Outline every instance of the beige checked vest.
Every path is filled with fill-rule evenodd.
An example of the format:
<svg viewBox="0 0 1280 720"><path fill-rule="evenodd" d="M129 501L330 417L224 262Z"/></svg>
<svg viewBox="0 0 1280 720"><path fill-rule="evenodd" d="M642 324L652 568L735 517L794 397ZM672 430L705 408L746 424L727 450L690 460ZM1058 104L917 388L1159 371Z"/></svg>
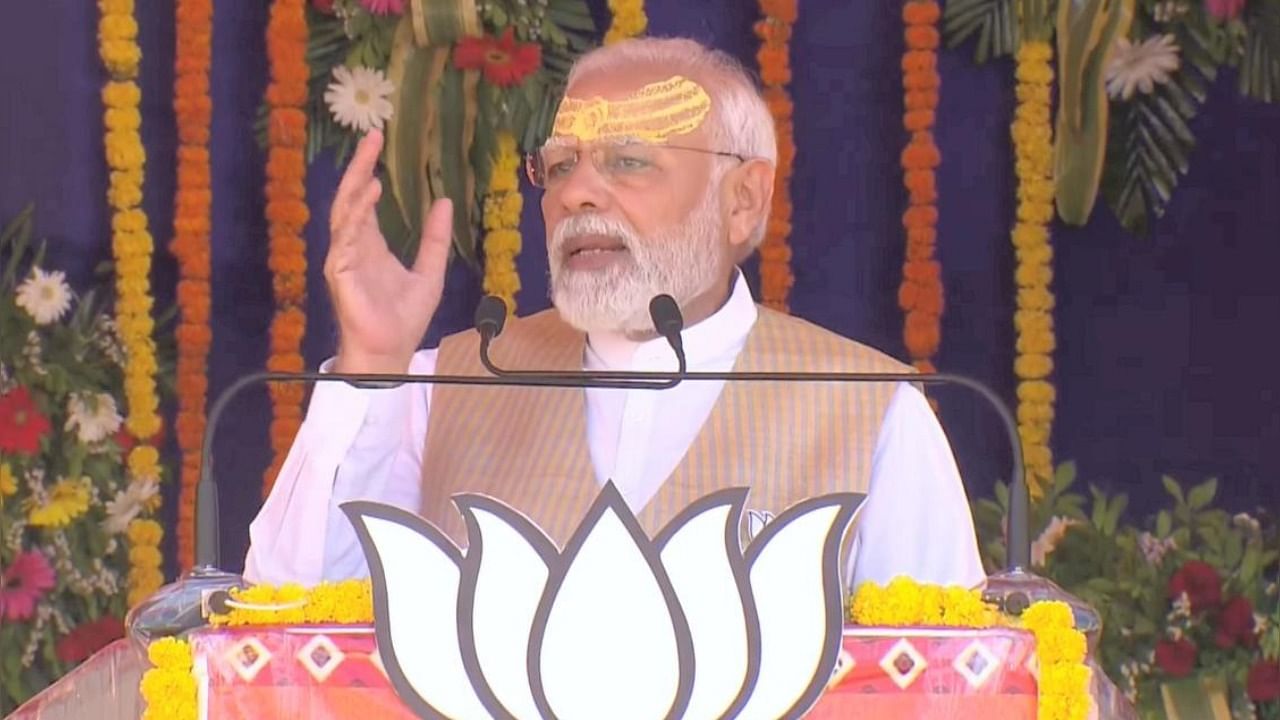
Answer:
<svg viewBox="0 0 1280 720"><path fill-rule="evenodd" d="M867 492L875 444L883 417L896 387L893 383L794 383L728 382L708 418L678 467L637 516L650 538L692 501L722 488L750 486L746 508L777 514L807 497L841 491ZM600 491L587 446L584 391L570 388L509 388L437 385L433 389L423 465L423 515L466 548L466 530L451 497L460 492L493 496L525 514L563 548ZM911 372L911 368L883 354L794 317L761 307L734 371L875 372ZM495 362L507 368L582 371L586 336L561 321L553 309L512 321L490 348ZM478 360L478 333L468 331L446 338L440 345L436 371L444 374L486 375Z"/></svg>

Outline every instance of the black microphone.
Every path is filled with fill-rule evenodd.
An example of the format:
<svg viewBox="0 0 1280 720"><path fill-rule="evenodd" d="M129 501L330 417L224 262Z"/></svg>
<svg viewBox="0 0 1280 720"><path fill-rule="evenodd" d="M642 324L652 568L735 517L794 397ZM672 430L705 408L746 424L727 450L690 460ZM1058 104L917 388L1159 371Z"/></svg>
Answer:
<svg viewBox="0 0 1280 720"><path fill-rule="evenodd" d="M945 373L916 373L692 372L688 372L680 334L683 328L683 319L674 300L669 295L660 295L651 300L650 309L656 329L667 338L680 361L680 369L675 372L585 372L581 373L518 371L496 366L489 354L489 345L505 323L505 303L497 297L487 296L480 305L490 307L477 313L477 329L482 335L479 349L481 364L498 378L510 378L513 384L544 384L553 379L576 379L575 386L644 389L664 388L685 381L806 382L902 382L929 385L958 385L976 392L996 411L1007 436L1012 454L1006 568L1011 575L1022 576L1024 568L1030 568L1029 499L1021 441L1014 416L1002 399L988 386L967 376ZM489 313L501 311L504 319L500 322L494 321Z"/></svg>
<svg viewBox="0 0 1280 720"><path fill-rule="evenodd" d="M489 295L482 298L475 315L475 328L480 335L479 358L483 366L494 376L521 381L516 384L603 388L640 389L669 389L679 384L687 370L687 362L680 334L683 329L683 318L676 302L670 295L660 294L650 301L650 315L656 331L668 341L676 357L678 368L674 374L668 374L659 379L647 380L640 374L623 371L531 371L504 368L493 362L489 351L491 344L504 328L507 315L507 303L497 296ZM583 385L584 380L591 384Z"/></svg>

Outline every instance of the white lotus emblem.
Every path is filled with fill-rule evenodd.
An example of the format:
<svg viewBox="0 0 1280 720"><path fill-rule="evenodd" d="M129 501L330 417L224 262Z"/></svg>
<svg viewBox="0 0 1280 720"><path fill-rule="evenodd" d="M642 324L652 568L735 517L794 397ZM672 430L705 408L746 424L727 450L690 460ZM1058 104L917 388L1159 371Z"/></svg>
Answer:
<svg viewBox="0 0 1280 720"><path fill-rule="evenodd" d="M661 720L717 718L798 718L818 700L838 658L843 623L839 565L840 542L864 496L839 493L803 501L770 521L743 552L738 533L747 489L717 491L688 507L653 539L648 538L614 486L607 484L562 552L523 515L487 496L455 496L467 526L469 548L464 554L439 530L416 515L379 503L349 502L342 506L358 532L372 574L376 635L390 679L403 701L421 717L456 719Z"/></svg>

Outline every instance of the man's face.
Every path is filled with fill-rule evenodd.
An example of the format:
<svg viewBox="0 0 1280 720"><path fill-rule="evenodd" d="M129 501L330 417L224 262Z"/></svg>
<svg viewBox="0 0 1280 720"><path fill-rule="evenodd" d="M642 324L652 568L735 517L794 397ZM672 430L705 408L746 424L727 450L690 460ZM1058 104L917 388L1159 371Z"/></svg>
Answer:
<svg viewBox="0 0 1280 720"><path fill-rule="evenodd" d="M717 150L709 146L706 119L710 99L686 92L621 107L641 90L666 79L652 73L614 72L585 77L569 90L570 99L602 99L610 104L607 112L635 114L634 131L645 137L594 132L590 117L576 128L581 133L554 135L543 152L544 190L542 206L546 223L552 300L566 321L582 330L644 333L653 330L647 307L656 294L669 293L683 306L708 291L727 275L732 260L727 242L718 187L712 186L714 155L687 149Z"/></svg>

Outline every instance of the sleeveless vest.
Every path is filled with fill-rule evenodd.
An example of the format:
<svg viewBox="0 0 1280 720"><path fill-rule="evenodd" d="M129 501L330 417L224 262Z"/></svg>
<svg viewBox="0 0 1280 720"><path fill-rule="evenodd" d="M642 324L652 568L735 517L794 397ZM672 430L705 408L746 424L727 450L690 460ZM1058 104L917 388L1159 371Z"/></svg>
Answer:
<svg viewBox="0 0 1280 720"><path fill-rule="evenodd" d="M650 538L691 502L723 488L750 486L746 509L776 514L809 497L834 492L867 492L877 435L897 383L726 382L705 424L675 470L645 507L633 510ZM584 390L571 388L510 388L438 385L433 388L423 464L422 515L466 548L466 528L450 497L461 492L492 496L523 512L562 548L600 491L587 446ZM759 306L759 315L734 366L738 372L912 372L909 367L876 350L797 318ZM490 349L495 362L511 369L582 371L586 336L564 323L554 309L512 320ZM473 330L446 337L440 345L436 373L487 376L478 359L479 335Z"/></svg>

